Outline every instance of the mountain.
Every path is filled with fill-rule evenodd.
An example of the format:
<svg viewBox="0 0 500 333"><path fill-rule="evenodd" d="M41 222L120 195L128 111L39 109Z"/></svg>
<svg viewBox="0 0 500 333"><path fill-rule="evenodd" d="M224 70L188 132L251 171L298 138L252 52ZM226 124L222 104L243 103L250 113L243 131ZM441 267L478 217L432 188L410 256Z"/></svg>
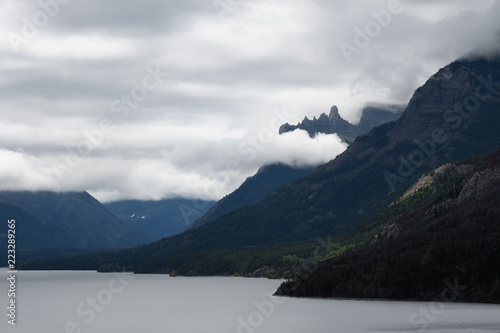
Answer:
<svg viewBox="0 0 500 333"><path fill-rule="evenodd" d="M90 250L120 248L134 246L148 242L148 238L130 229L120 220L103 207L99 202L86 192L78 193L60 193L44 191L39 192L11 191L0 191L0 212L4 220L11 218L16 219L17 239L21 250L27 250L38 251L44 249L73 250Z"/></svg>
<svg viewBox="0 0 500 333"><path fill-rule="evenodd" d="M448 75L439 72L415 92L402 116L397 121L376 127L367 134L357 138L346 151L333 160L317 168L306 176L273 192L255 204L222 216L208 224L187 231L179 235L133 249L112 253L107 256L82 258L79 267L73 262L61 262L50 267L96 268L105 263L118 263L124 266L132 266L137 272L170 272L181 264L185 264L188 255L194 260L210 262L214 258L220 258L220 248L230 252L236 249L271 246L275 244L307 241L318 237L325 238L339 236L379 213L407 191L424 174L448 162L470 158L494 150L500 146L500 95L498 91L500 76L500 58L485 59L463 59L456 61L442 69ZM217 266L209 267L211 274L227 270L224 262L219 261Z"/></svg>
<svg viewBox="0 0 500 333"><path fill-rule="evenodd" d="M332 134L335 133L348 144L352 144L356 137L366 134L375 127L389 122L396 121L402 114L404 108L399 106L392 106L378 107L370 106L363 109L361 118L359 124L354 125L343 119L340 115L337 106L333 106L328 116L324 113L317 119L309 120L306 116L302 122L296 125L291 125L287 123L281 126L279 130L280 134L300 129L307 131L311 139L318 133Z"/></svg>
<svg viewBox="0 0 500 333"><path fill-rule="evenodd" d="M189 199L174 198L176 199L166 199L158 201L148 201L130 200L113 202L104 204L104 207L116 216L121 219L131 228L147 236L152 240L158 240L162 238L178 234L187 229L194 221L202 216L216 203L212 201L188 200Z"/></svg>
<svg viewBox="0 0 500 333"><path fill-rule="evenodd" d="M298 168L289 166L282 164L273 164L261 168L256 175L247 179L237 190L222 199L215 205L202 217L193 223L189 228L196 228L229 213L256 203L272 192L280 187L291 183L298 179L303 177L313 170L313 168ZM296 129L302 129L307 131L312 138L318 133L331 134L336 133L349 144L353 142L356 137L365 134L370 131L373 127L396 120L401 116L403 108L396 106L387 106L383 108L373 107L367 107L363 110L361 119L359 125L353 125L341 118L338 112L338 108L335 106L331 108L329 116L323 113L318 119L310 120L306 117L303 122L295 126L290 125L287 123L281 126L278 133L281 134L292 131Z"/></svg>
<svg viewBox="0 0 500 333"><path fill-rule="evenodd" d="M489 93L488 77L500 77L499 60L484 60L462 60L455 62L444 69L453 74L449 80L433 78L416 91L399 121L378 126L368 134L360 137L342 154L330 162L316 169L305 177L276 191L254 205L223 216L212 223L212 230L204 229L204 240L199 242L197 233L189 232L183 235L183 243L192 242L198 246L214 244L230 247L302 240L319 236L340 234L376 214L399 196L423 174L447 162L472 157L500 147L500 134L497 129L500 125L500 99L498 94ZM467 111L469 101L480 98L484 99L475 106L473 112Z"/></svg>
<svg viewBox="0 0 500 333"><path fill-rule="evenodd" d="M398 200L374 218L361 225L343 243L362 247L356 251L336 257L321 263L318 269L311 274L282 284L276 294L280 295L317 297L406 299L437 300L453 299L480 302L500 302L500 275L498 269L500 265L500 196L500 148L493 153L476 161L445 165L424 176ZM451 286L455 286L456 290L450 290Z"/></svg>
<svg viewBox="0 0 500 333"><path fill-rule="evenodd" d="M247 178L245 182L236 190L219 201L203 216L195 221L189 228L195 228L208 223L222 216L237 210L251 205L259 201L280 187L288 184L308 174L314 168L298 168L282 164L272 164L260 168L254 176Z"/></svg>
<svg viewBox="0 0 500 333"><path fill-rule="evenodd" d="M44 248L54 248L59 246L65 248L70 248L80 240L75 235L68 231L51 224L39 217L16 205L7 204L2 202L0 205L0 215L4 221L14 219L18 222L16 226L16 234L17 236L16 243L20 249L33 250ZM7 234L2 234L5 236L0 238L0 246L6 245L2 242ZM1 231L6 231L4 227Z"/></svg>

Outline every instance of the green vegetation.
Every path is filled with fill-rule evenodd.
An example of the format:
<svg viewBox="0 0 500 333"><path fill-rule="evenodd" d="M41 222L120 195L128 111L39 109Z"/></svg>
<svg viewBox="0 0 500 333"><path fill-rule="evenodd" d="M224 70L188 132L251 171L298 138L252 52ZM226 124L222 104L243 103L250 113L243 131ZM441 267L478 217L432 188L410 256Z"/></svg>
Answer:
<svg viewBox="0 0 500 333"><path fill-rule="evenodd" d="M451 161L468 159L500 147L500 97L494 94L486 101L482 101L475 111L460 119L460 127L445 119L446 112L475 93L479 77L500 77L500 59L455 62L448 68L452 78L446 81L430 80L416 92L399 121L380 126L356 140L343 154L304 177L273 192L256 204L223 215L210 223L160 241L130 249L58 260L24 263L23 269L95 269L110 270L123 267L142 273L163 273L190 275L293 276L297 277L281 287L278 293L299 296L412 298L427 299L438 297L445 279L451 281L457 277L469 286L461 300L498 301L499 220L500 185L479 172L498 167L497 160L487 157L469 163L477 165L470 174L460 171L461 162L446 171L435 169ZM407 164L418 153L423 154L420 142L429 142L436 130L444 133L446 138L426 149L429 153L417 163ZM425 174L433 181L407 196L401 196ZM314 239L331 237L334 247L318 247ZM397 175L399 180L393 187L387 182L386 173ZM474 174L480 187L470 182ZM406 172L400 172L404 163Z"/></svg>
<svg viewBox="0 0 500 333"><path fill-rule="evenodd" d="M223 198L218 202L203 216L195 221L190 227L191 228L200 226L210 222L222 216L235 211L244 207L250 206L258 202L271 193L282 186L286 185L306 175L314 169L310 168L297 168L281 164L271 164L260 168L254 176L247 178L245 182L236 190Z"/></svg>
<svg viewBox="0 0 500 333"><path fill-rule="evenodd" d="M500 219L500 149L493 153L476 159L474 170L467 174L459 173L453 167L438 175L431 173L435 177L432 183L407 198L387 208L376 217L359 226L343 237L343 241L356 246L350 246L352 251L333 253L338 256L322 262L318 270L306 278L296 278L283 284L277 291L279 295L353 298L388 298L429 300L440 299L447 281L458 281L466 288L456 295L458 300L486 302L500 302ZM484 175L486 171L488 181L477 181L477 175Z"/></svg>

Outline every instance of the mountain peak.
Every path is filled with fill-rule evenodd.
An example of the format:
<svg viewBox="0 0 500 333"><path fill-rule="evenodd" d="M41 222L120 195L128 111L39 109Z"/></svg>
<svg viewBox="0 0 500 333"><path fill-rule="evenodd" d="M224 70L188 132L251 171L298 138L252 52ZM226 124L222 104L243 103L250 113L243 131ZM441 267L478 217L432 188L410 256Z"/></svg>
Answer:
<svg viewBox="0 0 500 333"><path fill-rule="evenodd" d="M359 136L367 133L373 128L388 122L397 120L401 115L403 107L397 106L367 107L363 109L363 114L359 125L353 125L341 117L338 107L333 105L328 116L324 113L318 118L314 117L311 121L306 116L302 122L296 125L285 124L280 127L279 134L293 131L297 129L306 130L311 138L315 137L317 133L333 134L337 134L341 139L350 144Z"/></svg>
<svg viewBox="0 0 500 333"><path fill-rule="evenodd" d="M335 118L341 118L340 114L339 113L338 107L334 105L331 109L331 111L330 109L329 119L332 120Z"/></svg>

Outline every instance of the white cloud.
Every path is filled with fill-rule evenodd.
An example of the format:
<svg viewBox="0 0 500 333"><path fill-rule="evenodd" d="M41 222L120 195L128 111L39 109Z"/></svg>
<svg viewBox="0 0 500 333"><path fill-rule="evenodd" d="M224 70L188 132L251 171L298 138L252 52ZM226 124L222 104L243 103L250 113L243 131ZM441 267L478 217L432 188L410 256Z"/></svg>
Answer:
<svg viewBox="0 0 500 333"><path fill-rule="evenodd" d="M329 160L346 148L335 136L318 136L313 140L300 131L276 137L277 127L284 122L297 123L306 115L311 118L329 110L332 105L338 105L342 116L354 123L365 103L406 103L415 89L442 66L475 49L489 49L498 44L500 3L492 0L469 1L465 0L401 1L402 12L391 16L390 22L348 63L339 46L343 43L353 43L357 27L362 29L373 20L373 12L387 9L387 0L325 1L273 0L229 1L225 12L218 11L211 1L200 0L71 2L56 8L45 24L30 36L25 36L27 20L33 24L33 17L44 11L38 2L7 0L0 4L0 71L0 153L3 162L0 188L33 189L89 190L103 200L123 198L158 198L168 196L204 197L203 189L213 183L220 184L207 195L211 200L225 195L264 164L275 162L317 164ZM125 99L143 85L148 66L166 72L157 88L147 91L147 97L130 107L126 116L113 111L113 101ZM92 146L88 133L97 135L102 118L110 120L114 127ZM15 52L8 38L13 33L26 39ZM54 165L60 166L77 165L66 170L62 181L54 172ZM251 140L270 133L275 133L265 145ZM228 168L237 167L228 179L217 180ZM81 158L76 151L90 145L90 152ZM276 118L276 110L286 110L286 117Z"/></svg>
<svg viewBox="0 0 500 333"><path fill-rule="evenodd" d="M216 141L200 142L177 146L170 150L161 150L158 156L138 159L124 159L118 165L112 160L105 163L93 163L93 171L102 176L95 177L91 183L82 179L89 190L102 200L107 201L127 198L132 191L137 199L159 199L165 197L184 196L207 200L217 200L235 189L250 175L256 172L261 166L279 162L297 166L314 166L329 161L348 147L335 135L319 135L311 140L305 131L295 131L281 136L260 132L253 135L247 135L244 140L228 139ZM110 173L107 168L113 165L117 166Z"/></svg>
<svg viewBox="0 0 500 333"><path fill-rule="evenodd" d="M56 190L56 183L51 174L51 168L47 159L36 158L23 153L22 151L12 151L4 149L0 149L0 173L0 183L3 189L20 190L45 190L47 189Z"/></svg>

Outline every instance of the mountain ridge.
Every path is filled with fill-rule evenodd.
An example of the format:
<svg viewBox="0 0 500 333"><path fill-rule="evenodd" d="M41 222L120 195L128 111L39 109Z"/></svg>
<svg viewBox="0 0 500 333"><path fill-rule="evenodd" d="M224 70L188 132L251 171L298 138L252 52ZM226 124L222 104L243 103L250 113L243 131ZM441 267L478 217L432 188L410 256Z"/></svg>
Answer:
<svg viewBox="0 0 500 333"><path fill-rule="evenodd" d="M222 199L213 206L207 213L192 224L189 229L195 228L210 222L219 217L256 203L282 186L289 184L305 175L315 168L301 168L289 166L282 164L272 164L261 167L255 175L248 178L239 188ZM362 112L362 116L358 125L352 125L341 117L336 106L332 106L329 117L324 112L318 119L314 118L312 121L305 117L303 122L293 127L287 123L282 125L279 130L279 135L297 129L302 129L308 131L310 137L312 138L319 133L340 135L341 138L350 143L358 136L366 133L375 126L396 120L401 116L402 110L400 106L394 106L374 107L376 106L365 107Z"/></svg>
<svg viewBox="0 0 500 333"><path fill-rule="evenodd" d="M324 113L318 118L314 117L311 121L306 117L301 122L296 125L284 124L279 128L279 134L281 134L299 129L307 131L310 137L314 138L316 134L320 133L329 134L337 134L341 139L350 144L359 136L367 133L375 127L388 122L396 121L402 114L404 107L392 105L390 106L367 106L362 110L362 114L358 124L352 124L345 120L341 117L337 106L332 107L328 116Z"/></svg>
<svg viewBox="0 0 500 333"><path fill-rule="evenodd" d="M500 58L492 60L460 60L447 66L453 76L449 81L429 79L423 87L416 91L402 117L397 121L376 127L368 134L358 137L348 149L335 159L314 170L305 177L272 193L254 205L221 217L197 233L193 230L184 233L177 239L166 240L164 244L154 244L165 248L165 255L198 250L211 247L233 247L298 241L326 235L338 235L376 214L400 196L425 173L445 163L475 156L500 147L500 135L496 129L500 127L500 115L497 111L500 105L500 94L491 94L468 119L467 125L452 129L450 123L443 120L443 113L458 101L462 101L475 91L477 80L475 73L488 77L500 78ZM431 135L434 128L448 129L449 139L445 141L424 161L418 165L393 190L387 181L386 172L396 172L401 162L399 157L411 153L419 147L415 140L427 140L429 135L429 126ZM418 122L427 126L420 134L409 132L410 128L421 128L420 124L414 125L419 114L422 118ZM446 90L453 98L441 99L442 90ZM481 136L485 133L490 134L487 141ZM429 115L429 109L435 112Z"/></svg>
<svg viewBox="0 0 500 333"><path fill-rule="evenodd" d="M168 273L190 254L198 261L206 255L208 260L217 253L216 249L239 249L246 247L305 241L320 237L341 235L378 214L402 195L426 173L446 163L473 157L500 147L500 112L500 95L487 80L497 83L500 79L500 58L493 59L459 60L443 68L452 75L438 81L434 76L416 91L402 117L395 122L384 124L357 138L346 151L333 160L317 168L306 176L273 192L256 204L225 215L210 223L176 236L136 248L110 254L106 257L87 257L84 266L96 268L103 264L116 262L124 266L132 266L136 271L146 273L159 272ZM467 118L463 117L459 126L454 104L462 104L477 92L483 97L487 96ZM391 185L389 174L397 176L399 181ZM210 267L210 272L225 271L224 267ZM51 267L60 267L73 264L65 262ZM434 146L430 144L430 140L434 140Z"/></svg>
<svg viewBox="0 0 500 333"><path fill-rule="evenodd" d="M24 231L17 236L22 244L30 240L28 247L22 247L18 252L22 253L24 249L36 250L49 249L72 250L89 250L119 248L134 246L147 242L148 238L128 228L123 222L106 210L102 204L86 192L69 192L61 193L46 191L33 192L29 191L0 191L0 202L5 209L1 213L6 218L16 218L18 222L16 227ZM30 228L25 228L25 223L30 225Z"/></svg>
<svg viewBox="0 0 500 333"><path fill-rule="evenodd" d="M353 298L372 298L430 300L443 299L443 291L449 280L463 287L454 295L454 299L461 301L488 302L500 303L500 276L496 268L500 263L500 180L500 149L472 160L444 165L426 175L409 191L394 204L384 210L374 219L360 225L357 234L353 232L343 242L359 248L320 263L317 270L305 276L295 278L282 284L275 294L283 296ZM360 242L359 238L363 233L365 240Z"/></svg>
<svg viewBox="0 0 500 333"><path fill-rule="evenodd" d="M280 187L288 184L309 173L313 168L305 168L294 167L283 164L272 164L261 167L256 174L246 179L244 183L236 190L219 201L203 216L193 222L189 229L196 228L212 221L222 216L242 208L256 203Z"/></svg>
<svg viewBox="0 0 500 333"><path fill-rule="evenodd" d="M196 220L205 214L216 202L210 201L196 201L195 205L193 200L178 198L155 201L128 200L105 203L104 205L109 211L122 220L131 228L146 235L153 241L178 234L184 231Z"/></svg>

